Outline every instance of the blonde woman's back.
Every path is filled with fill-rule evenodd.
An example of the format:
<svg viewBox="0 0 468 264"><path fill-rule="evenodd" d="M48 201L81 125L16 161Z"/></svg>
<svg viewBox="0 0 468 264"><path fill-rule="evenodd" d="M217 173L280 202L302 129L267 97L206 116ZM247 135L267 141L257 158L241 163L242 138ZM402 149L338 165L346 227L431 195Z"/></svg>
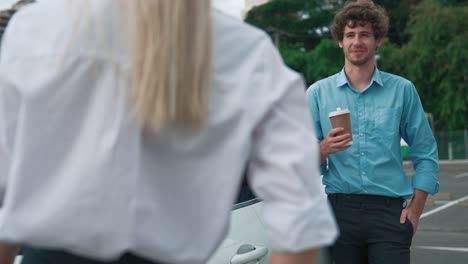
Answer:
<svg viewBox="0 0 468 264"><path fill-rule="evenodd" d="M335 234L332 220L320 194L317 167L313 133L303 95L304 87L299 76L285 67L266 34L214 10L213 74L209 100L208 119L205 126L195 131L165 129L156 134L142 129L132 110L131 99L131 69L127 27L123 10L116 0L89 1L81 21L68 19L75 12L65 1L49 0L40 2L18 13L6 34L0 69L2 84L2 99L5 151L11 155L5 194L0 222L0 240L19 242L35 246L65 249L74 253L99 259L110 259L129 251L150 259L171 263L204 263L221 241L228 227L227 221L244 168L250 158L252 182L259 196L265 199L267 213L274 213L265 221L273 227L272 233L288 239L272 240L273 247L279 249L299 249L313 244L330 242ZM312 242L297 242L296 233L288 234L298 222L316 222L331 228L329 235L316 237L314 230L301 230L303 238L311 238ZM278 204L274 196L300 204L291 219L278 223L275 214L292 205ZM301 219L312 207L318 219ZM35 49L29 48L33 40Z"/></svg>

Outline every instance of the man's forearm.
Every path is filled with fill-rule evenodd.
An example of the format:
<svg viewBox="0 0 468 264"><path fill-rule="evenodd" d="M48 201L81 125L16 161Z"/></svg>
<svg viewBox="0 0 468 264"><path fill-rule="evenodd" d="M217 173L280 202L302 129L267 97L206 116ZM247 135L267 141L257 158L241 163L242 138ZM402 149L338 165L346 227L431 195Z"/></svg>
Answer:
<svg viewBox="0 0 468 264"><path fill-rule="evenodd" d="M314 264L315 260L319 253L319 249L312 249L306 251L295 253L273 252L271 257L270 264Z"/></svg>
<svg viewBox="0 0 468 264"><path fill-rule="evenodd" d="M414 195L412 200L410 206L413 212L417 214L419 217L422 213L428 196L428 193L424 191L417 189L414 190Z"/></svg>
<svg viewBox="0 0 468 264"><path fill-rule="evenodd" d="M2 242L0 242L0 263L3 264L13 264L14 262L15 257L18 250L18 247L13 245Z"/></svg>

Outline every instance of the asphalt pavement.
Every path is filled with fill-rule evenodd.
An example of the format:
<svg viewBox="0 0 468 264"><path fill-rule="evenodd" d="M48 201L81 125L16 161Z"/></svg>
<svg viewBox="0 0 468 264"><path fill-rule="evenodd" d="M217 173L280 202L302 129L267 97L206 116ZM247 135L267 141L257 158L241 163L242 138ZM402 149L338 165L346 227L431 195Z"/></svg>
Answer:
<svg viewBox="0 0 468 264"><path fill-rule="evenodd" d="M411 255L411 264L468 264L468 160L458 160L456 161L441 161L439 178L440 186L439 193L428 198L424 211L421 218L417 232L413 239ZM405 162L405 169L410 176L412 172L412 167L410 163Z"/></svg>

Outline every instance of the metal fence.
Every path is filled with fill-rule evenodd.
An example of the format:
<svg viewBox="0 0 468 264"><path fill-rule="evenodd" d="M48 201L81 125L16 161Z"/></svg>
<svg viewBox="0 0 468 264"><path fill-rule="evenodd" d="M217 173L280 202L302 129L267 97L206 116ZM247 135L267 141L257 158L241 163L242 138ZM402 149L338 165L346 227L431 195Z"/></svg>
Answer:
<svg viewBox="0 0 468 264"><path fill-rule="evenodd" d="M435 137L438 145L439 159L442 160L468 159L468 129L463 130L447 131L435 131Z"/></svg>

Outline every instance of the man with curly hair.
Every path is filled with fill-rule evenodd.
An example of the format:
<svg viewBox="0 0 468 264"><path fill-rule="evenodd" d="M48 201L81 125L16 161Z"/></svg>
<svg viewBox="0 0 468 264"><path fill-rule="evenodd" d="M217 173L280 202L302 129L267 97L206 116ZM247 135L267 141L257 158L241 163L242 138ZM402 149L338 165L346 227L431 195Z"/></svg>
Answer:
<svg viewBox="0 0 468 264"><path fill-rule="evenodd" d="M426 118L420 99L414 86L411 82L399 76L380 71L376 66L375 55L388 31L388 17L384 9L370 1L359 0L347 3L335 16L331 30L332 35L344 52L345 62L343 71L315 83L307 90L307 97L320 144L320 156L322 164L323 181L340 229L340 236L330 252L336 264L391 263L410 264L410 246L428 195L438 193L438 158L436 142ZM346 108L350 110L352 134L343 133L344 128L332 128L328 114L338 108ZM415 173L410 180L404 173L400 149L401 137L409 144Z"/></svg>

